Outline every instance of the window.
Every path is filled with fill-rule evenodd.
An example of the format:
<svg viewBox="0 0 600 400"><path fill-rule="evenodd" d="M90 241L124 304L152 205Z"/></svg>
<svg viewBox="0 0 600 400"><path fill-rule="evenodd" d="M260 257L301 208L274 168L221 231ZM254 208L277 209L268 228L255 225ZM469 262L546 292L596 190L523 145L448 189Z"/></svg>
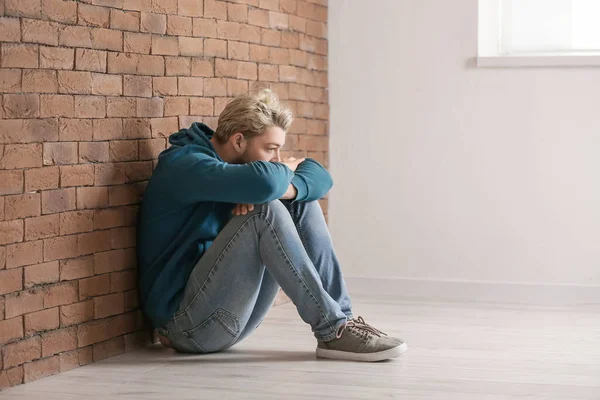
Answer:
<svg viewBox="0 0 600 400"><path fill-rule="evenodd" d="M478 64L490 64L490 66L579 65L600 65L600 4L600 0L479 0Z"/></svg>

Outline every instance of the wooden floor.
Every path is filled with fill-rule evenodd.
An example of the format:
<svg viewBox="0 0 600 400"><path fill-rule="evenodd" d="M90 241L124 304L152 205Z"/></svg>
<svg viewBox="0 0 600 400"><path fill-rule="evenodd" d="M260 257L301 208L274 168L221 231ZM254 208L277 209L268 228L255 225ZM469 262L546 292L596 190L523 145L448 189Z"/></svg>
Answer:
<svg viewBox="0 0 600 400"><path fill-rule="evenodd" d="M206 356L186 356L158 346L118 356L58 375L0 392L0 399L80 400L85 399L234 399L462 399L467 400L526 399L600 399L600 305L581 306L576 308L555 308L525 307L503 304L442 303L366 297L354 298L355 312L377 327L407 340L408 352L394 360L372 364L317 360L314 355L315 343L307 326L297 316L292 303L275 308L254 335L228 352Z"/></svg>

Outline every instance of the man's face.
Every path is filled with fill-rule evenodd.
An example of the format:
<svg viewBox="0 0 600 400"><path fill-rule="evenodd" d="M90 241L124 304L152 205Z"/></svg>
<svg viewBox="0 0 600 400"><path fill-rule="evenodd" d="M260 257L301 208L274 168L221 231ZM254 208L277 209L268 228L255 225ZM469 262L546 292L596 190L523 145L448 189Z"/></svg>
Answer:
<svg viewBox="0 0 600 400"><path fill-rule="evenodd" d="M244 163L256 161L273 161L277 162L281 161L280 152L281 147L285 144L285 131L278 127L274 126L266 129L264 133L246 141L246 147L242 157Z"/></svg>

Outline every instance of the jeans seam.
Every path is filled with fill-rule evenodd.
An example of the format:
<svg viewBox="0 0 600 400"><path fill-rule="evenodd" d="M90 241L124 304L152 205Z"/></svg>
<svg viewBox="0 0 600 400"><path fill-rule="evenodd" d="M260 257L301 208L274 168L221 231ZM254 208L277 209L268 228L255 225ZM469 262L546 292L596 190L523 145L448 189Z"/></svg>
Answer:
<svg viewBox="0 0 600 400"><path fill-rule="evenodd" d="M325 314L324 314L322 306L319 303L314 295L310 290L304 281L300 276L296 268L291 261L289 257L285 251L273 226L267 218L264 218L268 225L274 238L278 241L278 246L285 258L288 265L294 273L297 276L304 287L305 291L309 294L311 298L317 306L321 315L325 320L329 326L330 329L335 332L333 327L331 323ZM261 212L260 216L261 215L267 215Z"/></svg>

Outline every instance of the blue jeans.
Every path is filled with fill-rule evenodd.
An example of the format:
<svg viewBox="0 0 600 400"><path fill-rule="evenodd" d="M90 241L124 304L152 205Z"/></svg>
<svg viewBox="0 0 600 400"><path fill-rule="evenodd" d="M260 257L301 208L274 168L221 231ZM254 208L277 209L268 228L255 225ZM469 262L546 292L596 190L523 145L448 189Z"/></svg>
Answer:
<svg viewBox="0 0 600 400"><path fill-rule="evenodd" d="M326 341L335 338L337 329L352 317L351 301L346 289L339 263L335 253L324 217L318 202L293 203L288 201L275 200L255 207L248 215L232 217L191 272L179 309L166 325L158 329L159 333L168 338L175 349L182 352L206 353L224 350L243 340L259 326L274 302L280 286L295 305L301 318L310 325L316 339Z"/></svg>

